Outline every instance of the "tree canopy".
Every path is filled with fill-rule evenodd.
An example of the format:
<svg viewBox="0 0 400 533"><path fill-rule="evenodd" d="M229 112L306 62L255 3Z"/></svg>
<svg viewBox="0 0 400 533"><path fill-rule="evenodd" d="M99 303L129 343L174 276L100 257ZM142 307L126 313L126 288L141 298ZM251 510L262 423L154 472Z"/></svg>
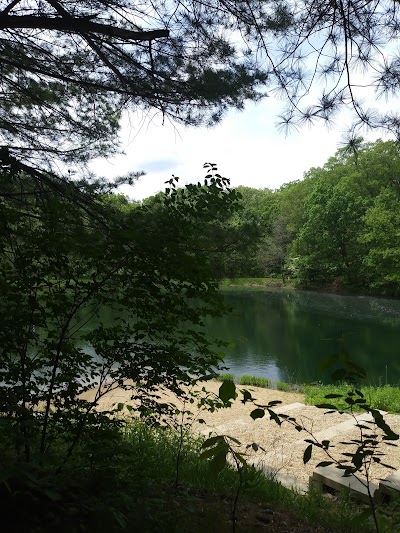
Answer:
<svg viewBox="0 0 400 533"><path fill-rule="evenodd" d="M226 228L235 221L236 226L247 235L253 245L251 257L244 249L237 250L234 264L223 254L219 259L221 275L231 277L264 276L291 276L305 283L314 282L322 284L336 282L361 290L371 290L381 294L399 295L400 286L398 271L399 264L398 237L400 229L398 212L400 159L398 142L378 140L372 144L359 139L356 153L349 148L340 148L323 167L310 169L302 180L286 184L276 191L247 189L242 196L243 208L235 213ZM246 223L251 212L253 226L250 231Z"/></svg>
<svg viewBox="0 0 400 533"><path fill-rule="evenodd" d="M23 0L7 3L0 13L0 51L2 58L0 81L2 87L0 129L3 143L11 144L14 152L43 159L55 156L67 161L86 159L113 150L120 113L126 107L152 112L159 111L166 117L189 124L212 123L219 120L225 109L231 106L242 108L245 99L258 99L261 95L258 89L266 83L267 73L259 65L254 53L246 53L234 44L233 33L250 30L243 7L217 2L164 2L140 3L123 0L70 1L52 0L38 2ZM257 10L261 27L266 30L278 26L279 10L261 5Z"/></svg>
<svg viewBox="0 0 400 533"><path fill-rule="evenodd" d="M142 3L125 0L12 0L0 2L0 52L2 59L0 70L0 146L9 146L13 154L48 166L56 160L75 163L116 150L119 118L123 109L140 110L151 115L158 112L168 119L194 125L216 123L230 106L242 109L246 100L258 100L267 95L277 94L283 96L284 110L277 121L285 129L320 119L331 122L343 106L351 106L356 113L351 138L355 137L358 126L383 127L398 136L400 120L395 109L381 114L363 106L358 73L359 68L372 71L372 77L363 80L363 85L370 85L378 94L397 95L400 57L387 46L398 36L398 2L378 0L362 3L352 0L300 2L247 0L243 1L158 0Z"/></svg>

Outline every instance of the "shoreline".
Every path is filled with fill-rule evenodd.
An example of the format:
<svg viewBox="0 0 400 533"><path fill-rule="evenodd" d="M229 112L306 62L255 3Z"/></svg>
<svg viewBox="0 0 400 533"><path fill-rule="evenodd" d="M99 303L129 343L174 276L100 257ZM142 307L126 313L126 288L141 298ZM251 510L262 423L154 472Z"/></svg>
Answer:
<svg viewBox="0 0 400 533"><path fill-rule="evenodd" d="M221 280L219 286L220 289L229 288L235 288L239 289L254 288L262 289L275 288L291 290L322 293L323 294L335 294L343 296L360 296L383 299L394 300L400 300L400 295L386 294L380 292L376 292L372 290L365 290L354 287L352 288L344 286L341 282L336 280L331 282L300 282L297 280L289 279L284 282L280 279L264 278L228 278Z"/></svg>

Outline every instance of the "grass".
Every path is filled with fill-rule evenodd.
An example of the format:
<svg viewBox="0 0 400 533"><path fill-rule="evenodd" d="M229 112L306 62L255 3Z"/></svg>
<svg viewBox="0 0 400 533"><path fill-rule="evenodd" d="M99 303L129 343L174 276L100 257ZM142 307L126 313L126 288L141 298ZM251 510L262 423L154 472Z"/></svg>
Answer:
<svg viewBox="0 0 400 533"><path fill-rule="evenodd" d="M285 392L289 392L293 391L298 392L303 392L303 386L294 385L281 381L274 381L273 379L261 377L250 375L243 375L238 378L234 374L230 373L224 373L219 375L218 379L222 381L232 381L237 383L241 385L247 385L278 390Z"/></svg>
<svg viewBox="0 0 400 533"><path fill-rule="evenodd" d="M365 397L369 405L373 408L383 410L392 413L400 413L400 388L386 385L381 387L371 386L360 386L359 389ZM344 384L340 385L305 385L304 387L306 404L315 405L327 402L325 396L329 394L341 394L345 395L351 389L351 385ZM344 401L340 399L330 399L329 402L341 409L349 407Z"/></svg>
<svg viewBox="0 0 400 533"><path fill-rule="evenodd" d="M18 464L13 473L9 464L5 471L7 475L0 481L0 495L2 499L3 521L13 525L6 531L14 532L31 531L35 533L77 533L83 531L87 533L118 532L127 533L133 531L178 533L232 532L231 510L238 484L238 476L234 469L226 466L217 474L206 461L199 459L203 439L185 432L181 441L180 433L170 428L150 426L141 421L128 422L122 429L116 426L96 427L86 433L72 460L63 467L62 475L52 473L52 464ZM243 474L244 482L239 502L238 519L235 530L239 533L258 531L268 523L271 530L278 525L283 530L295 533L330 531L369 532L369 523L357 521L362 510L347 499L335 501L313 491L304 496L285 488L252 467L246 467ZM57 464L57 448L52 458Z"/></svg>
<svg viewBox="0 0 400 533"><path fill-rule="evenodd" d="M183 439L179 463L179 476L177 480L177 453L180 448L180 434L170 428L150 427L143 422L129 422L122 430L115 429L107 432L91 431L84 438L75 456L63 469L62 475L50 475L49 465L19 465L13 476L0 483L0 494L2 498L2 520L9 525L7 531L14 533L26 531L37 533L77 533L81 531L88 533L118 532L127 533L133 531L178 533L231 532L232 528L231 512L238 485L238 474L233 468L226 466L217 474L206 461L200 459L202 439L186 433ZM346 502L338 509L335 503L312 491L304 496L285 488L252 467L245 467L235 532L240 533L258 531L269 521L295 533L305 531L330 531L358 531L357 527L349 528L360 512L359 508Z"/></svg>
<svg viewBox="0 0 400 533"><path fill-rule="evenodd" d="M281 381L275 381L269 378L248 375L244 375L238 378L232 373L220 374L219 379L222 381L226 380L235 382L241 385L259 386L257 387L276 389L283 392L289 392L293 391L305 393L305 403L311 405L315 405L327 403L326 395L331 394L342 394L344 397L350 389L351 391L351 385L346 384L336 385L294 385ZM360 386L359 389L364 395L368 404L373 408L393 413L400 413L400 387L385 385L380 387L367 385L369 386ZM334 405L343 410L348 408L348 404L340 399L329 399L329 403Z"/></svg>
<svg viewBox="0 0 400 533"><path fill-rule="evenodd" d="M108 484L107 489L110 499L104 499L112 507L114 515L119 510L120 531L131 531L131 524L135 523L135 530L153 532L159 531L192 533L205 531L226 532L233 530L230 518L233 500L237 491L238 477L233 468L226 467L216 475L207 462L199 458L202 440L190 435L185 435L181 455L178 483L175 487L177 451L179 447L179 434L172 430L160 428L150 428L143 423L133 423L126 428L119 442L114 442L114 454L111 462L108 454L98 449L99 456L96 460L97 486L104 486L100 479L105 476ZM236 532L258 531L260 526L260 514L270 520L273 515L275 523L286 526L289 531L313 531L312 524L324 525L327 530L357 531L357 527L350 528L360 510L347 502L342 502L339 510L335 503L314 492L302 496L265 477L261 472L251 467L245 469L243 490L241 494ZM113 463L115 470L110 479L110 470ZM123 457L122 463L118 457Z"/></svg>
<svg viewBox="0 0 400 533"><path fill-rule="evenodd" d="M286 382L278 381L277 384L277 389L284 392L287 392L291 390L291 386L287 383Z"/></svg>
<svg viewBox="0 0 400 533"><path fill-rule="evenodd" d="M230 373L224 373L220 374L218 379L222 381L235 381L235 377L234 374Z"/></svg>
<svg viewBox="0 0 400 533"><path fill-rule="evenodd" d="M266 378L248 375L242 375L239 380L239 384L243 385L247 385L256 386L264 388L272 388L272 383L270 379Z"/></svg>

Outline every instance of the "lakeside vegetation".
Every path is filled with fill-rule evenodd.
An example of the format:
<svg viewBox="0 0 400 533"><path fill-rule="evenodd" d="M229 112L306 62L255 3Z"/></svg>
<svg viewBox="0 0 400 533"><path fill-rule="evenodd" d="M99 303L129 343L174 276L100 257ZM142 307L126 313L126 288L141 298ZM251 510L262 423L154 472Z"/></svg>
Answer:
<svg viewBox="0 0 400 533"><path fill-rule="evenodd" d="M220 286L223 287L263 287L272 287L276 286L289 288L295 286L297 280L291 279L285 280L285 283L280 279L276 277L267 277L261 278L253 277L245 277L243 278L225 278L220 281Z"/></svg>
<svg viewBox="0 0 400 533"><path fill-rule="evenodd" d="M283 392L294 392L304 394L306 404L313 405L318 405L326 403L326 396L334 394L345 397L351 385L344 383L335 385L313 384L293 384L261 377L246 375L238 377L231 373L222 373L217 378L222 381L226 380L234 382L241 385L246 385L279 390ZM360 384L358 388L363 394L371 408L386 411L390 413L400 414L400 387L386 384L381 386L364 385ZM330 403L341 409L345 410L349 407L342 398L330 399Z"/></svg>

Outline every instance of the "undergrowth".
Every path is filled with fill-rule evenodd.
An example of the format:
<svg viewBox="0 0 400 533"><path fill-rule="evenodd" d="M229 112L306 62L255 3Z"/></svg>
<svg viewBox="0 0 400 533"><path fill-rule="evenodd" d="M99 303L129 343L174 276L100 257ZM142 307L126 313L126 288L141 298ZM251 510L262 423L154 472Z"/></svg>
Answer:
<svg viewBox="0 0 400 533"><path fill-rule="evenodd" d="M170 429L149 427L139 421L108 434L92 432L86 436L72 461L57 475L51 476L46 465L30 465L22 476L21 471L0 484L3 509L2 520L10 526L7 531L40 533L57 531L58 533L132 531L132 523L136 531L157 532L184 532L191 533L209 531L227 532L231 530L230 516L232 499L237 489L237 472L226 466L217 476L200 457L202 439L186 434L180 456L179 483L175 484L177 450L180 440L179 433ZM302 496L284 487L252 467L245 467L244 481L239 508L239 518L236 530L244 532L258 530L251 520L267 510L277 516L294 516L294 523L325 524L328 530L358 531L348 525L356 521L359 510L348 502L342 503L338 509L335 503L314 492Z"/></svg>

